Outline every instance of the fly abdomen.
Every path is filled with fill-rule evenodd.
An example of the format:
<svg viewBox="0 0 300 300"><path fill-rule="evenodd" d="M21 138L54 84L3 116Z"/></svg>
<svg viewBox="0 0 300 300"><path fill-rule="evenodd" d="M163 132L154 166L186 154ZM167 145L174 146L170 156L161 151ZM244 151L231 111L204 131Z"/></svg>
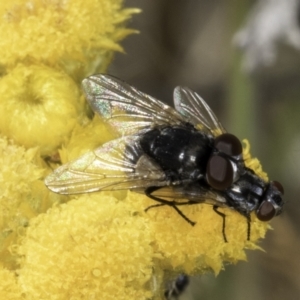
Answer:
<svg viewBox="0 0 300 300"><path fill-rule="evenodd" d="M188 126L182 125L184 126L169 126L160 128L156 128L145 133L140 140L140 145L145 154L149 156L160 165L163 170L167 173L169 172L175 175L180 180L190 179L192 181L196 180L204 174L206 167L206 165L212 150L212 138Z"/></svg>

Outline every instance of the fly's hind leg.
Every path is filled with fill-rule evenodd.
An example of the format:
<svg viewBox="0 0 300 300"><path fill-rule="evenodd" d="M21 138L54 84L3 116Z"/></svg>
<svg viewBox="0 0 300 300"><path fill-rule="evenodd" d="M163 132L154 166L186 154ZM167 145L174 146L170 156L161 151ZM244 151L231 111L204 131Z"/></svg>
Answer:
<svg viewBox="0 0 300 300"><path fill-rule="evenodd" d="M177 203L174 201L168 201L152 195L152 193L158 190L163 187L147 187L145 191L146 196L160 203L158 204L149 206L145 211L147 212L150 209L156 207L167 205L173 207L178 214L191 225L194 226L196 223L192 221L186 216L178 209L177 205L181 205L179 204L181 203ZM192 204L192 203L187 202L181 204Z"/></svg>

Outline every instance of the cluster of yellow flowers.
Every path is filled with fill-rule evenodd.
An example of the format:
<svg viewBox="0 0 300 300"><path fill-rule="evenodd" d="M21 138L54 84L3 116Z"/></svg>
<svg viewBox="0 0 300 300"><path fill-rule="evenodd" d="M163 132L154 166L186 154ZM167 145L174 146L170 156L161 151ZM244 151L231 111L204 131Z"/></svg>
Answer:
<svg viewBox="0 0 300 300"><path fill-rule="evenodd" d="M80 81L90 74L105 71L115 51L123 51L118 42L135 31L124 27L126 22L139 9L123 9L123 0L76 0L72 1L50 0L11 0L0 4L1 57L0 100L0 268L0 299L151 299L160 299L165 271L169 274L180 272L194 274L209 269L217 274L223 267L223 262L234 262L246 258L244 248L257 249L255 242L265 234L268 225L253 218L251 225L251 241L247 241L247 223L244 217L226 208L227 219L226 234L229 243L224 243L222 233L222 219L207 205L183 206L182 211L198 225L192 227L170 207L165 207L144 211L153 202L145 196L125 191L119 192L106 192L76 196L62 196L51 193L44 185L43 180L60 162L67 162L113 138L113 132L96 116L91 119L80 89ZM244 156L247 163L262 176L258 161L252 159L249 153L249 145L245 142Z"/></svg>

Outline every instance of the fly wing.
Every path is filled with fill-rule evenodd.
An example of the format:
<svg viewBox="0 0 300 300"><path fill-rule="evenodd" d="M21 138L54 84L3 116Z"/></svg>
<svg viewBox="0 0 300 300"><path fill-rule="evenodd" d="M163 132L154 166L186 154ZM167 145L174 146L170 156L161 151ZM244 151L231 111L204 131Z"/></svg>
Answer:
<svg viewBox="0 0 300 300"><path fill-rule="evenodd" d="M228 206L225 198L217 192L210 189L204 187L197 183L192 183L187 186L177 185L179 186L165 186L153 192L152 195L157 197L171 202L175 200L177 205L196 204L203 203L217 206L224 207ZM181 200L189 200L189 202L183 201ZM137 192L143 192L142 189Z"/></svg>
<svg viewBox="0 0 300 300"><path fill-rule="evenodd" d="M183 117L186 121L192 123L196 127L208 134L215 136L219 135L226 132L226 131L213 112L206 102L196 93L187 88L179 87L174 88L174 104L176 109Z"/></svg>
<svg viewBox="0 0 300 300"><path fill-rule="evenodd" d="M112 76L100 74L89 77L83 80L82 85L88 101L95 112L99 114L122 136L133 134L141 130L147 130L158 125L171 125L182 124L183 120L181 115L177 111L158 100L148 95L141 92L135 88L120 80Z"/></svg>
<svg viewBox="0 0 300 300"><path fill-rule="evenodd" d="M110 190L120 190L142 188L150 186L163 186L168 184L165 177L165 173L160 168L160 167L147 156L139 151L137 144L138 136L127 136L109 142L93 151L87 153L75 161L68 163L58 168L45 179L45 183L50 190L62 194L71 194Z"/></svg>

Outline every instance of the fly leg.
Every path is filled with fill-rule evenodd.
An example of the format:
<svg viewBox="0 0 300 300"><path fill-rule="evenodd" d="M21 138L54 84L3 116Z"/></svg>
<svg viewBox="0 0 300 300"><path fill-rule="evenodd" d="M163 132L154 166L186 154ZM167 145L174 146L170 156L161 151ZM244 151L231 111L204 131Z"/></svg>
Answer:
<svg viewBox="0 0 300 300"><path fill-rule="evenodd" d="M177 206L179 204L174 201L168 201L152 195L152 193L160 189L162 187L147 187L145 191L146 196L160 203L158 204L149 206L145 211L147 212L150 209L156 207L167 205L173 207L178 214L191 225L194 226L196 223L192 221L179 210ZM190 203L185 203L188 204Z"/></svg>
<svg viewBox="0 0 300 300"><path fill-rule="evenodd" d="M251 230L251 220L250 215L248 212L246 216L245 216L247 220L247 238L248 242L250 240Z"/></svg>
<svg viewBox="0 0 300 300"><path fill-rule="evenodd" d="M214 205L213 208L213 209L218 215L222 217L223 221L222 228L222 232L225 244L226 243L228 242L226 237L225 230L225 225L226 215L223 213L219 211L218 210L218 206Z"/></svg>

